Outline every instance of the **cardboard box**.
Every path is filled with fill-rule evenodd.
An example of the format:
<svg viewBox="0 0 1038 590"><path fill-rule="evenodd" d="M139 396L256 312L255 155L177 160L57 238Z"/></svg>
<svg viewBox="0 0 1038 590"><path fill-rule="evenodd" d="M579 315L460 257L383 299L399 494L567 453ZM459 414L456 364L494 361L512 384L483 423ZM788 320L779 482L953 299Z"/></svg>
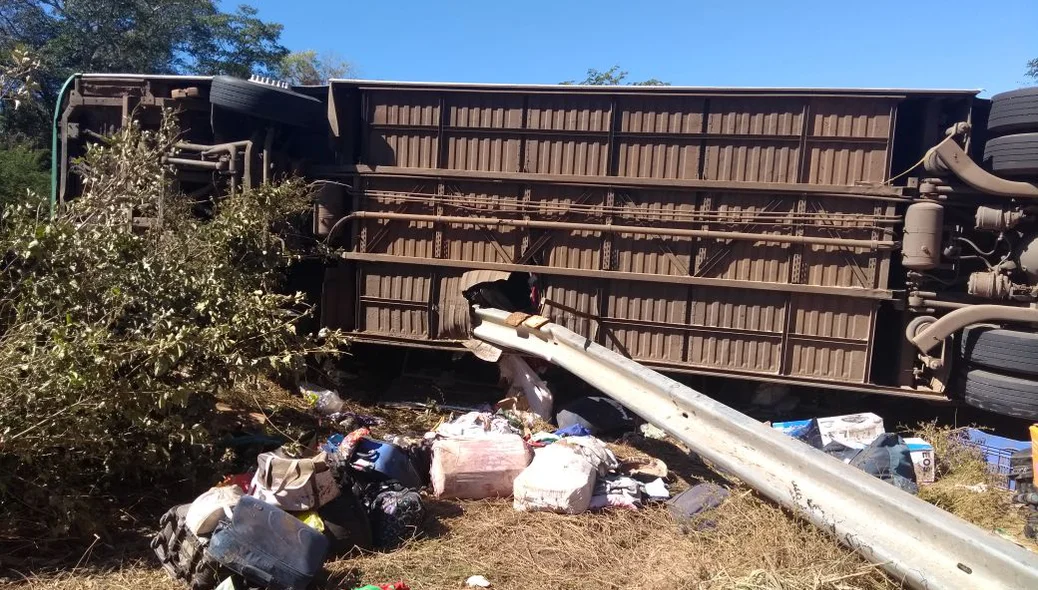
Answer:
<svg viewBox="0 0 1038 590"><path fill-rule="evenodd" d="M917 480L920 485L932 483L935 481L935 459L932 445L921 438L905 438L904 441L909 449Z"/></svg>
<svg viewBox="0 0 1038 590"><path fill-rule="evenodd" d="M868 445L885 432L883 418L873 413L860 413L854 414L817 419L823 445L836 441L845 443L852 442Z"/></svg>
<svg viewBox="0 0 1038 590"><path fill-rule="evenodd" d="M885 431L883 419L874 413L860 413L848 415L773 423L772 427L788 435L806 442L820 449L834 440L849 446L866 446Z"/></svg>

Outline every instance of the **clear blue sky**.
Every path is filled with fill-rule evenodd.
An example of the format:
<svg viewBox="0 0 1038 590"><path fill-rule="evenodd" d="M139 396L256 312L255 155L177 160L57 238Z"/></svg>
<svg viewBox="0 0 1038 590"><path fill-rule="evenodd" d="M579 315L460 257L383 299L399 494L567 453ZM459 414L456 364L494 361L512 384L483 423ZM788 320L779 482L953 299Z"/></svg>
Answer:
<svg viewBox="0 0 1038 590"><path fill-rule="evenodd" d="M361 3L342 0L254 0L261 17L284 24L283 42L292 50L330 50L355 63L362 78L394 80L514 83L549 83L582 78L589 66L604 70L616 63L629 72L632 80L654 77L679 85L736 86L982 88L989 94L1031 84L1024 76L1026 60L1038 56L1038 0L855 0L605 0L590 2L538 0L506 1L377 0ZM223 2L227 9L240 1Z"/></svg>

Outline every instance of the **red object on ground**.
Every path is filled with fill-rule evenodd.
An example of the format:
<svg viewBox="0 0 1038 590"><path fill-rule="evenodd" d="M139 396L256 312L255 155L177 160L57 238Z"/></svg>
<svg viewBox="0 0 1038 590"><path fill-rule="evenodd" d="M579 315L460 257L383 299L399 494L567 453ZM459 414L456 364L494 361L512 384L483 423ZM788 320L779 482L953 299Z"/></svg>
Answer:
<svg viewBox="0 0 1038 590"><path fill-rule="evenodd" d="M218 485L221 486L237 485L244 493L248 493L248 487L250 486L253 476L253 472L241 473L243 474L226 475Z"/></svg>

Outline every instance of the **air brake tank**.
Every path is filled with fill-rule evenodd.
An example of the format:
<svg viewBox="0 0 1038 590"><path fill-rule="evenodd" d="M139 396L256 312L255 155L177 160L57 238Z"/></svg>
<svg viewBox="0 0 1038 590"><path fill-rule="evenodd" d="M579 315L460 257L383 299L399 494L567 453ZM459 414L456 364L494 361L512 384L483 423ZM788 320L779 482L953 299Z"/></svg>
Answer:
<svg viewBox="0 0 1038 590"><path fill-rule="evenodd" d="M905 216L904 231L902 246L902 263L905 268L916 270L927 270L935 268L940 263L943 216L943 206L937 203L929 201L921 201L908 206Z"/></svg>

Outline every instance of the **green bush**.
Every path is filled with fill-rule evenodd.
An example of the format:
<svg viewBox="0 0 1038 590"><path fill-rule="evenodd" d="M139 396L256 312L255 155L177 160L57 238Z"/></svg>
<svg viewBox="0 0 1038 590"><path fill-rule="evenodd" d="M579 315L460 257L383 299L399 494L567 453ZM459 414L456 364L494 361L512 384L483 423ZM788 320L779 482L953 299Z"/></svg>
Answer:
<svg viewBox="0 0 1038 590"><path fill-rule="evenodd" d="M176 130L168 121L159 131L143 131L132 125L89 151L80 166L84 173L84 194L53 220L45 206L23 203L5 209L0 220L0 427L0 525L20 531L47 528L50 533L83 533L98 529L99 502L131 487L184 478L204 464L209 437L205 427L218 392L266 376L288 375L300 371L308 355L335 353L339 334L306 335L295 328L311 311L301 294L281 294L285 269L299 253L285 238L308 203L308 188L297 180L226 196L215 203L208 219L197 218L183 199L172 194L171 171L161 164L161 156L175 142ZM160 220L145 229L130 223L131 216Z"/></svg>
<svg viewBox="0 0 1038 590"><path fill-rule="evenodd" d="M14 145L9 147L0 147L0 208L6 209L8 205L26 201L30 194L43 195L49 191L50 177L48 169L47 152L22 145Z"/></svg>

